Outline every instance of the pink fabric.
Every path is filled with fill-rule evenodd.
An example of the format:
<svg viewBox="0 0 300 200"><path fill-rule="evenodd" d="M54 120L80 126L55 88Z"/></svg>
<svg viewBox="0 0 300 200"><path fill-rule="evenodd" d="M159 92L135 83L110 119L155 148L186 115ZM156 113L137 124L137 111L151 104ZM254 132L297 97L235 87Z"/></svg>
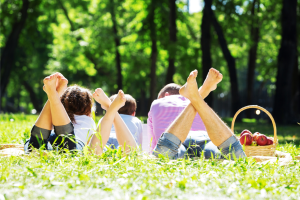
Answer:
<svg viewBox="0 0 300 200"><path fill-rule="evenodd" d="M162 134L190 102L189 100L184 97L180 95L170 95L172 96L167 96L163 98L155 100L152 104L150 110L148 114L148 118L147 122L148 128L149 133L152 138L151 146L150 149L153 150ZM206 131L205 127L202 120L198 114L198 112L193 122L191 129L191 131Z"/></svg>

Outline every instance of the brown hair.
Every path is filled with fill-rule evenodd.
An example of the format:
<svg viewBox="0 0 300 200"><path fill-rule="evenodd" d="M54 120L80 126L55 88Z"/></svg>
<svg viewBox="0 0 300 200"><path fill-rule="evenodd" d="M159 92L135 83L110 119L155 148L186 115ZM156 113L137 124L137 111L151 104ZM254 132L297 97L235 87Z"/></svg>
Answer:
<svg viewBox="0 0 300 200"><path fill-rule="evenodd" d="M92 95L90 91L89 90L76 85L67 88L63 95L61 97L61 101L66 110L67 113L72 123L76 123L74 116L75 115L87 115L87 116L91 114L92 102L93 104L92 98L93 100Z"/></svg>
<svg viewBox="0 0 300 200"><path fill-rule="evenodd" d="M168 84L161 89L158 95L158 98L162 98L164 97L166 92L167 92L171 95L175 95L179 94L179 91L181 87L180 85L173 83L169 83L171 84Z"/></svg>
<svg viewBox="0 0 300 200"><path fill-rule="evenodd" d="M120 108L118 112L120 113L118 114L122 114L131 115L136 111L137 106L136 101L131 95L127 94L125 94L126 101L124 106ZM117 94L115 94L111 96L110 99L112 101L116 98Z"/></svg>

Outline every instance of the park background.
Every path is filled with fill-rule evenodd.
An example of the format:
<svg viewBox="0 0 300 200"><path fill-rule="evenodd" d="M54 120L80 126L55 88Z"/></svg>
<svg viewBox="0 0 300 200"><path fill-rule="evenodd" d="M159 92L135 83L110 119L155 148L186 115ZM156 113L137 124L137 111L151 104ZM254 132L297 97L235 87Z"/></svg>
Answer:
<svg viewBox="0 0 300 200"><path fill-rule="evenodd" d="M263 107L272 113L277 124L298 124L300 111L300 0L284 0L280 1L262 0L147 0L143 1L129 0L56 0L1 0L0 38L1 58L1 91L0 102L1 112L8 113L39 113L47 97L42 89L44 77L58 70L67 77L70 84L78 84L93 90L100 87L109 95L114 94L120 89L136 98L138 103L137 115L146 117L152 101L156 98L159 91L165 84L172 82L184 84L190 71L196 68L199 72L197 84L201 85L209 69L213 66L224 75L224 79L215 91L205 101L222 117L232 117L237 110L243 106L255 104ZM268 119L267 115L256 116L252 110L241 113L241 117ZM96 114L102 116L103 112L98 104Z"/></svg>

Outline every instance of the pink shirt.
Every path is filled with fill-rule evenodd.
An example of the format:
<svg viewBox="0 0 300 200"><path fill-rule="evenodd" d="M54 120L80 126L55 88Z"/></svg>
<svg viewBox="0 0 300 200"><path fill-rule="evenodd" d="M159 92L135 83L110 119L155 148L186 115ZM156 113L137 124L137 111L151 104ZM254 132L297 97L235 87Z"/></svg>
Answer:
<svg viewBox="0 0 300 200"><path fill-rule="evenodd" d="M150 110L148 114L148 118L147 122L148 128L149 133L152 138L151 146L150 149L153 150L162 134L190 102L188 99L180 95L171 95L160 99L155 100L152 104ZM193 122L191 129L191 131L206 131L205 127L202 120L198 114L198 112Z"/></svg>

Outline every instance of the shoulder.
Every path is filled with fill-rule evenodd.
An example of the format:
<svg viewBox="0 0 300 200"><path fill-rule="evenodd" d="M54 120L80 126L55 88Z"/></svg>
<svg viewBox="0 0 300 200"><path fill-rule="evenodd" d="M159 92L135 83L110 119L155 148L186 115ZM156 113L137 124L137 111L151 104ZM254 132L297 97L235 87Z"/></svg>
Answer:
<svg viewBox="0 0 300 200"><path fill-rule="evenodd" d="M175 107L179 106L179 107L183 106L188 105L189 101L189 100L184 97L180 95L171 95L163 98L154 100L152 104L151 105L151 109L159 107Z"/></svg>

